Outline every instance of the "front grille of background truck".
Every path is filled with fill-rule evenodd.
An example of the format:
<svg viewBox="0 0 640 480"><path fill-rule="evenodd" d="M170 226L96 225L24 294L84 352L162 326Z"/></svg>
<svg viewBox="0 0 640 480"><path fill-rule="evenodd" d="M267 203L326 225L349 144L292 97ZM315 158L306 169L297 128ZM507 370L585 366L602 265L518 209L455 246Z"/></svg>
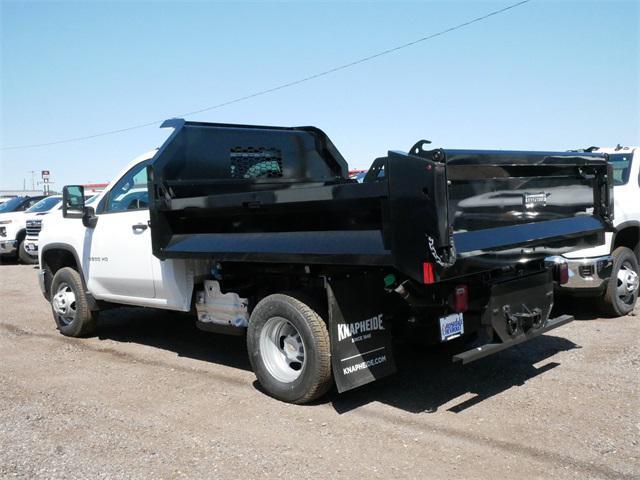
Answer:
<svg viewBox="0 0 640 480"><path fill-rule="evenodd" d="M41 229L41 225L42 221L40 220L27 220L26 225L26 235L29 236L38 236Z"/></svg>

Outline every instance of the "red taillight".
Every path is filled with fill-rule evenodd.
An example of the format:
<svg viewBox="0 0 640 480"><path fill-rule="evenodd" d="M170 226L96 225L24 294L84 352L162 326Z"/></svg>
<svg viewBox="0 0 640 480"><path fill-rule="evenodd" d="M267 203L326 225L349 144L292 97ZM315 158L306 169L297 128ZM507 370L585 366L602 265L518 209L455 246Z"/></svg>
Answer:
<svg viewBox="0 0 640 480"><path fill-rule="evenodd" d="M435 279L433 264L428 262L424 262L423 265L423 283L426 284L430 284L434 283Z"/></svg>
<svg viewBox="0 0 640 480"><path fill-rule="evenodd" d="M456 313L460 313L465 312L468 308L468 304L469 298L467 285L459 285L454 288L453 308Z"/></svg>
<svg viewBox="0 0 640 480"><path fill-rule="evenodd" d="M568 263L565 262L560 264L556 265L558 281L561 285L568 283L569 279L569 272Z"/></svg>

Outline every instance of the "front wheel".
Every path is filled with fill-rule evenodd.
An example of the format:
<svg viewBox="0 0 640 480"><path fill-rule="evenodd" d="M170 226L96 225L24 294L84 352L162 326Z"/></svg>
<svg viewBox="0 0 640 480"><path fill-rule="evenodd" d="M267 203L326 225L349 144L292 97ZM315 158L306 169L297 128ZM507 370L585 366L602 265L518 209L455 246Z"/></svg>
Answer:
<svg viewBox="0 0 640 480"><path fill-rule="evenodd" d="M316 310L294 296L282 294L275 294L266 297L257 304L251 315L247 333L247 343L250 361L259 383L268 394L282 401L298 404L310 402L326 393L332 384L329 334L325 323Z"/></svg>
<svg viewBox="0 0 640 480"><path fill-rule="evenodd" d="M84 286L79 273L70 267L65 267L57 271L53 278L51 285L51 303L54 319L59 330L62 334L72 337L83 337L92 334L96 327L97 312L92 311L89 306Z"/></svg>
<svg viewBox="0 0 640 480"><path fill-rule="evenodd" d="M606 315L617 317L626 315L633 311L638 297L639 282L639 275L638 260L633 251L626 247L617 247L612 254L613 258L613 264L611 276L607 284L604 296L601 301L601 309Z"/></svg>

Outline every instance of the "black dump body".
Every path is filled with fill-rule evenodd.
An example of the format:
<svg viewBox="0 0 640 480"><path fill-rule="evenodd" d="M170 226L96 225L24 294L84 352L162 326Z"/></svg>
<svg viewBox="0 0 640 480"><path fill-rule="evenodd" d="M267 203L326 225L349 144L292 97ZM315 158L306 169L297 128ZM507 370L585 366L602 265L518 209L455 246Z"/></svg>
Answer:
<svg viewBox="0 0 640 480"><path fill-rule="evenodd" d="M525 258L536 258L601 244L604 230L611 217L611 183L605 156L586 153L454 150L430 148L427 142L419 142L406 153L392 151L375 161L362 184L348 179L348 165L324 132L312 127L285 128L218 124L170 120L163 125L175 128L150 165L151 221L154 254L160 258L211 258L223 262L254 262L313 265L386 266L418 282L424 282L424 262L433 264L435 281L497 268Z"/></svg>

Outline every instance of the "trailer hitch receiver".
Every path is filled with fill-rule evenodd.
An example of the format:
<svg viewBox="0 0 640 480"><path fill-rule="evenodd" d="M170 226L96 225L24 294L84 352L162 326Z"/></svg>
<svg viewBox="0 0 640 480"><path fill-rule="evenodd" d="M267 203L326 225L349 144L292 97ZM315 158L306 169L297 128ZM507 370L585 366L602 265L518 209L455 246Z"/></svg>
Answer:
<svg viewBox="0 0 640 480"><path fill-rule="evenodd" d="M513 313L511 310L511 306L507 304L503 306L503 313L506 324L506 329L508 334L513 337L521 333L525 333L532 329L538 329L543 325L544 321L541 309L537 307L532 310L529 309L526 305L522 304L523 311L518 313Z"/></svg>

